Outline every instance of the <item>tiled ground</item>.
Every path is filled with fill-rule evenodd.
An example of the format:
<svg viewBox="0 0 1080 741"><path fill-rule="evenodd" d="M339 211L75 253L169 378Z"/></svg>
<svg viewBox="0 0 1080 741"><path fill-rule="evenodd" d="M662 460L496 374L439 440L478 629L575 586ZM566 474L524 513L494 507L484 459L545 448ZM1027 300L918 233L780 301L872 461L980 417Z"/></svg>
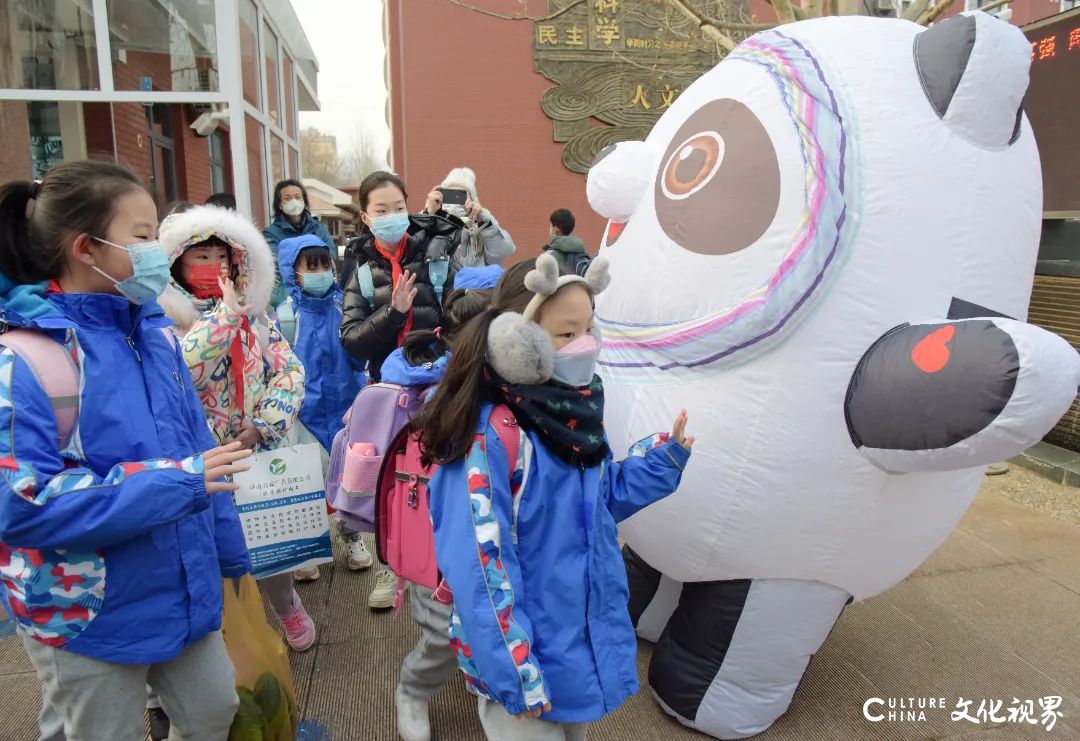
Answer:
<svg viewBox="0 0 1080 741"><path fill-rule="evenodd" d="M838 739L1080 739L1080 532L1069 512L1076 512L1080 491L1047 484L1029 472L1016 468L1007 475L989 479L954 535L915 574L881 596L849 607L811 665L789 712L761 738L765 741L834 741ZM365 602L374 574L351 574L339 563L323 569L323 578L299 589L321 631L317 647L293 658L294 675L304 720L299 736L304 741L394 740L393 695L400 661L416 637L409 618L369 612ZM927 712L927 722L870 723L862 719L861 705L869 697L929 697L964 698L1035 699L1049 695L1064 696L1063 717L1049 734L1040 726L1001 724L994 726L952 722L947 713ZM39 693L37 683L15 637L0 638L0 741L32 741ZM667 719L645 691L590 732L592 741L703 739ZM483 741L471 702L458 679L434 698L432 714L436 740ZM650 649L642 643L640 655L643 683ZM1044 504L1033 509L1033 497Z"/></svg>

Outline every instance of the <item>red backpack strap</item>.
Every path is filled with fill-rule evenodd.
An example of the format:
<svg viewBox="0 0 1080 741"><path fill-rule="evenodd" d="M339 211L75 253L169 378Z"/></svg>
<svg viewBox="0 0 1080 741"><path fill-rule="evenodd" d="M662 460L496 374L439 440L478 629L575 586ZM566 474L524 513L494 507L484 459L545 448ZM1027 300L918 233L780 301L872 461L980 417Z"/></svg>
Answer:
<svg viewBox="0 0 1080 741"><path fill-rule="evenodd" d="M56 418L58 450L64 450L70 441L78 416L79 371L67 348L62 344L41 332L22 329L11 329L0 335L0 345L8 348L24 361L48 397Z"/></svg>
<svg viewBox="0 0 1080 741"><path fill-rule="evenodd" d="M520 453L521 432L513 412L504 403L496 406L492 410L490 420L496 431L506 451L510 469L512 475Z"/></svg>

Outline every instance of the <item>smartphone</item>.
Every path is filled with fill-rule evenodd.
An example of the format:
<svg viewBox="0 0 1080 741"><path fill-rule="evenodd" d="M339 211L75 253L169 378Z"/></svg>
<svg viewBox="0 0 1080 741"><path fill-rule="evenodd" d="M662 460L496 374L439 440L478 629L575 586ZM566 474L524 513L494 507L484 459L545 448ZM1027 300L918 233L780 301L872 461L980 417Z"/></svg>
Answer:
<svg viewBox="0 0 1080 741"><path fill-rule="evenodd" d="M465 205L468 195L467 191L458 189L450 189L441 187L436 189L443 195L443 205Z"/></svg>

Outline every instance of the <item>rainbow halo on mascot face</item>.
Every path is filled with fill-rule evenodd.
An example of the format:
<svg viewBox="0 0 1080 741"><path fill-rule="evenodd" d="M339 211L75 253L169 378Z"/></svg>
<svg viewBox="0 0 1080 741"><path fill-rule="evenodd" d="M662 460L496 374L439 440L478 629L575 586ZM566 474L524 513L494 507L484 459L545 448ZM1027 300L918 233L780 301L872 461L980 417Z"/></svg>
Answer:
<svg viewBox="0 0 1080 741"><path fill-rule="evenodd" d="M786 709L807 664L848 602L873 596L907 576L945 540L976 494L985 465L1015 455L1041 438L1069 407L1080 383L1080 359L1067 341L1025 322L1041 227L1041 176L1034 138L1022 109L1031 49L1020 30L981 13L953 18L926 29L905 21L841 16L787 25L753 36L685 91L642 142L624 142L601 152L586 185L592 208L610 220L601 253L610 260L612 287L598 299L597 322L606 337L599 365L607 396L606 427L615 450L664 425L672 409L689 409L699 440L679 492L624 522L633 616L640 635L657 643L649 683L663 707L682 722L721 738L740 738L764 731Z"/></svg>

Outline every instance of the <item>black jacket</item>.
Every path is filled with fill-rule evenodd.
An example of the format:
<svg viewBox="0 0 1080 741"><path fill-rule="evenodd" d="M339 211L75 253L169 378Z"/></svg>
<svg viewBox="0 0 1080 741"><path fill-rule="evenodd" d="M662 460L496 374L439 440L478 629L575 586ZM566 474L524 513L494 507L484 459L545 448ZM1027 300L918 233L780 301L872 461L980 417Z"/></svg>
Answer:
<svg viewBox="0 0 1080 741"><path fill-rule="evenodd" d="M345 289L341 330L341 341L347 353L357 360L366 364L372 381L379 381L382 362L399 346L398 337L406 322L406 316L390 307L392 288L392 265L376 249L374 237L367 228L348 245L348 254L356 260L357 267L370 262L375 295L373 307L362 294L358 278L358 270L354 270ZM460 242L462 227L444 218L427 215L411 215L405 252L401 262L402 267L417 274L417 295L413 304L413 329L433 329L439 325L442 313L428 274L428 261L452 257ZM452 259L443 292L444 297L452 291L455 271Z"/></svg>

